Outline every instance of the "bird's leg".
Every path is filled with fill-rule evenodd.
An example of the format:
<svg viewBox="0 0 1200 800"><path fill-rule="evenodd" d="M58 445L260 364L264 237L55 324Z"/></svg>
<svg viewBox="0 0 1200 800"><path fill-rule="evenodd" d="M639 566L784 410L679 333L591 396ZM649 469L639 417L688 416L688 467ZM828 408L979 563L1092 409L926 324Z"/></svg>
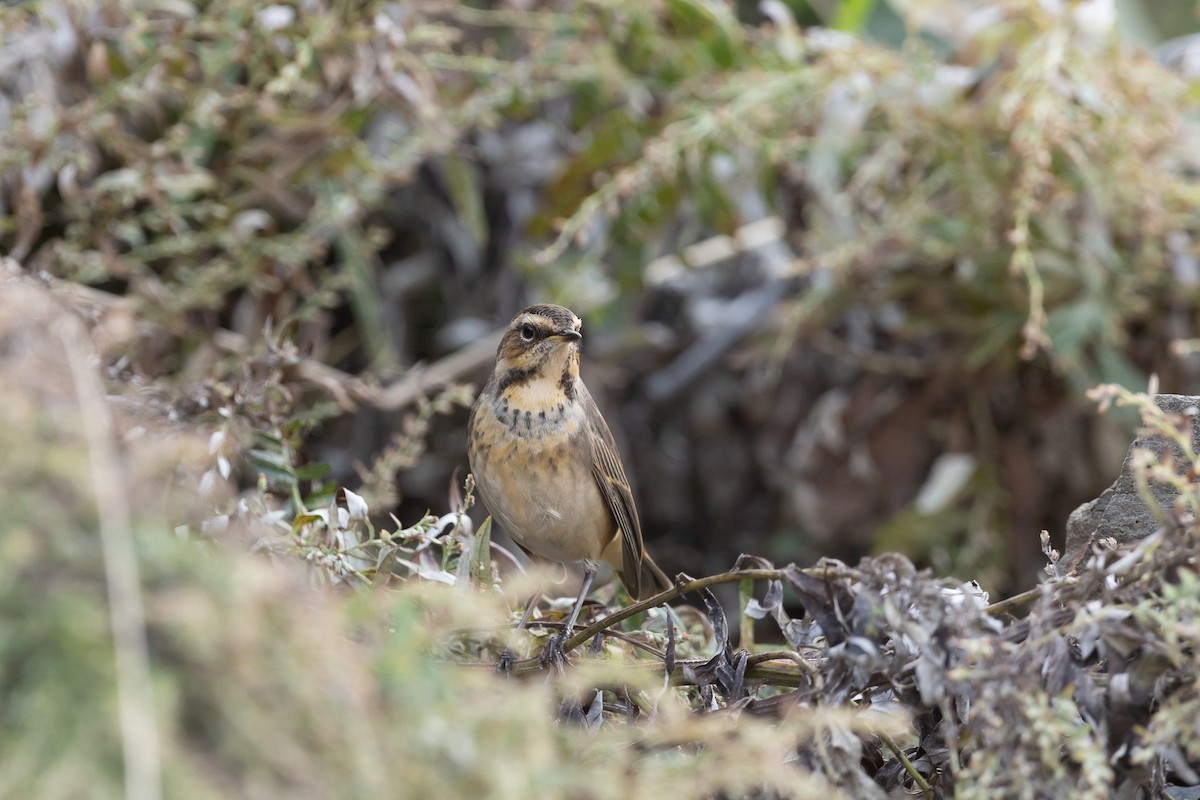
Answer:
<svg viewBox="0 0 1200 800"><path fill-rule="evenodd" d="M542 592L539 590L532 595L526 606L521 619L518 625L514 630L514 634L523 630L542 596ZM511 669L512 665L516 658L514 653L510 647L506 647L502 653L496 667L497 671L508 673Z"/></svg>
<svg viewBox="0 0 1200 800"><path fill-rule="evenodd" d="M587 561L580 591L570 616L563 631L553 636L544 647L541 658L543 665L551 665L561 668L566 656L563 646L570 637L574 626L595 576L597 571L597 565Z"/></svg>
<svg viewBox="0 0 1200 800"><path fill-rule="evenodd" d="M584 574L580 591L570 617L563 633L565 634L564 639L569 637L577 619L595 576L597 571L597 565L589 563L586 567Z"/></svg>
<svg viewBox="0 0 1200 800"><path fill-rule="evenodd" d="M527 604L522 617L515 631L523 630L537 604L542 597L542 593L539 589L531 598Z"/></svg>

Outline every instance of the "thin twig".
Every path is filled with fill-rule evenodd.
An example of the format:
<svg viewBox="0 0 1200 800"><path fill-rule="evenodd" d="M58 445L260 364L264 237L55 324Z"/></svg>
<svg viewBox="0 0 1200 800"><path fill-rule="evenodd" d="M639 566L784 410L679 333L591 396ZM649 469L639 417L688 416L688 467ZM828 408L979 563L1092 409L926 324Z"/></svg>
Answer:
<svg viewBox="0 0 1200 800"><path fill-rule="evenodd" d="M809 674L819 674L819 669L807 660L801 653L791 650L779 650L754 653L750 655L747 662L749 666L755 666L773 661L789 661L798 665L805 672Z"/></svg>
<svg viewBox="0 0 1200 800"><path fill-rule="evenodd" d="M623 641L648 653L660 659L665 658L665 652L629 634L619 631L605 630L599 635L608 636ZM527 624L527 628L543 627L560 630L565 628L565 622L538 620L532 620Z"/></svg>
<svg viewBox="0 0 1200 800"><path fill-rule="evenodd" d="M699 579L687 579L685 575L678 576L676 585L657 594L597 620L569 638L563 645L564 652L569 652L600 632L609 628L623 620L686 594L716 585L749 579L758 580L784 580L791 568L735 570ZM799 571L818 577L846 577L841 571L825 566ZM531 658L516 662L511 666L514 672L537 669L541 668L540 658Z"/></svg>
<svg viewBox="0 0 1200 800"><path fill-rule="evenodd" d="M427 366L410 369L401 380L379 390L365 400L375 407L385 411L393 411L404 407L440 388L468 377L488 367L494 359L496 349L504 329L495 329L482 336L474 342Z"/></svg>
<svg viewBox="0 0 1200 800"><path fill-rule="evenodd" d="M567 652L583 643L599 632L612 626L621 621L651 608L656 607L680 596L716 585L748 579L760 580L783 580L786 575L786 569L759 569L755 570L737 570L697 579L690 579L682 583L678 582L673 586L659 593L598 620L572 636L564 644L564 651Z"/></svg>
<svg viewBox="0 0 1200 800"><path fill-rule="evenodd" d="M989 605L984 609L990 616L997 617L1024 608L1030 605L1044 593L1043 587L1039 586Z"/></svg>
<svg viewBox="0 0 1200 800"><path fill-rule="evenodd" d="M790 663L782 663L783 658L751 665L746 668L745 679L777 687L798 688L812 685L807 676L812 667L800 668L793 658ZM669 682L672 687L701 685L695 676L695 670L708 662L707 657L676 660ZM661 663L645 660L623 664L617 667L633 676L639 673L646 673L645 680L662 679L663 667ZM512 675L528 675L543 670L540 659L534 658L514 662L509 670ZM493 662L481 662L467 665L476 668L494 670L497 665ZM612 631L603 631L598 635L613 635ZM445 662L459 667L462 662Z"/></svg>
<svg viewBox="0 0 1200 800"><path fill-rule="evenodd" d="M348 412L360 403L386 411L398 410L447 385L467 378L488 366L493 357L503 329L496 329L485 334L474 342L426 366L415 366L393 384L382 387L311 358L299 358L293 366L296 377L323 388ZM74 305L88 305L105 312L131 310L136 306L131 299L90 287L49 278L52 289ZM246 355L254 344L248 337L226 328L211 331L210 340L219 350L236 355Z"/></svg>
<svg viewBox="0 0 1200 800"><path fill-rule="evenodd" d="M887 747L894 753L914 782L926 796L932 796L932 790L929 784L916 768L903 751L889 735L883 731L879 731L878 734Z"/></svg>

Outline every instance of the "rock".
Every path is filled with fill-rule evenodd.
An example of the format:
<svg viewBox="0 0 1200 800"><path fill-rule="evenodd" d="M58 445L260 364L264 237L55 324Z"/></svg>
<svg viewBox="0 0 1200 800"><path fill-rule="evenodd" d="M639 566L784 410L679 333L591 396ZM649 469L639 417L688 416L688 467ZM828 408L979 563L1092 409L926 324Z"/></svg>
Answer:
<svg viewBox="0 0 1200 800"><path fill-rule="evenodd" d="M1059 562L1059 572L1072 570L1087 554L1090 544L1097 539L1112 537L1119 545L1145 538L1160 526L1160 518L1144 504L1138 492L1132 470L1132 456L1135 450L1145 448L1161 456L1168 445L1173 449L1177 464L1184 465L1183 453L1161 437L1153 435L1141 435L1132 443L1124 461L1121 473L1115 482L1097 498L1078 507L1068 518L1064 556ZM1155 396L1155 403L1166 413L1191 419L1192 448L1200 450L1200 396L1159 394ZM1151 482L1150 491L1159 509L1170 517L1177 493L1173 488Z"/></svg>

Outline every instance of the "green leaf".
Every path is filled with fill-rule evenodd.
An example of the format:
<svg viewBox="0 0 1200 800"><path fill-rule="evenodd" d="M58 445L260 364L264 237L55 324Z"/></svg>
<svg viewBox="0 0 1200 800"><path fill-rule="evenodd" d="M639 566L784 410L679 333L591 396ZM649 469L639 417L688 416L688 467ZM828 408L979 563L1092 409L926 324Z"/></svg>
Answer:
<svg viewBox="0 0 1200 800"><path fill-rule="evenodd" d="M318 508L328 506L333 500L337 488L332 484L319 490L304 498L304 506L310 508Z"/></svg>
<svg viewBox="0 0 1200 800"><path fill-rule="evenodd" d="M331 471L331 465L326 462L318 462L308 464L295 468L294 473L296 479L312 481L322 479L329 475Z"/></svg>
<svg viewBox="0 0 1200 800"><path fill-rule="evenodd" d="M259 465L285 471L290 475L295 475L292 466L288 458L281 453L256 448L251 450L247 453L247 457L252 465Z"/></svg>
<svg viewBox="0 0 1200 800"><path fill-rule="evenodd" d="M292 524L292 533L296 534L304 527L311 524L322 521L321 517L317 515L309 513L297 515Z"/></svg>
<svg viewBox="0 0 1200 800"><path fill-rule="evenodd" d="M875 6L875 0L844 0L839 9L834 19L833 28L837 30L859 33L864 30L870 18Z"/></svg>
<svg viewBox="0 0 1200 800"><path fill-rule="evenodd" d="M282 450L284 447L284 442L279 436L259 430L255 430L252 435L258 447L266 449Z"/></svg>

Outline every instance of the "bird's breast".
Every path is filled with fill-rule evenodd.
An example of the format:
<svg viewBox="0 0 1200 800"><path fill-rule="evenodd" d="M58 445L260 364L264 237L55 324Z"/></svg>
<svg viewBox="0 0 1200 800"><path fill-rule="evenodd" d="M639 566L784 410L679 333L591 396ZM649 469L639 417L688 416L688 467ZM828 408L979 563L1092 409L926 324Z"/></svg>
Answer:
<svg viewBox="0 0 1200 800"><path fill-rule="evenodd" d="M585 411L580 404L567 401L565 397L526 391L512 391L479 405L470 432L469 456L478 491L491 514L522 547L544 558L565 562L599 559L615 535L617 529L593 476L591 447L587 434Z"/></svg>

